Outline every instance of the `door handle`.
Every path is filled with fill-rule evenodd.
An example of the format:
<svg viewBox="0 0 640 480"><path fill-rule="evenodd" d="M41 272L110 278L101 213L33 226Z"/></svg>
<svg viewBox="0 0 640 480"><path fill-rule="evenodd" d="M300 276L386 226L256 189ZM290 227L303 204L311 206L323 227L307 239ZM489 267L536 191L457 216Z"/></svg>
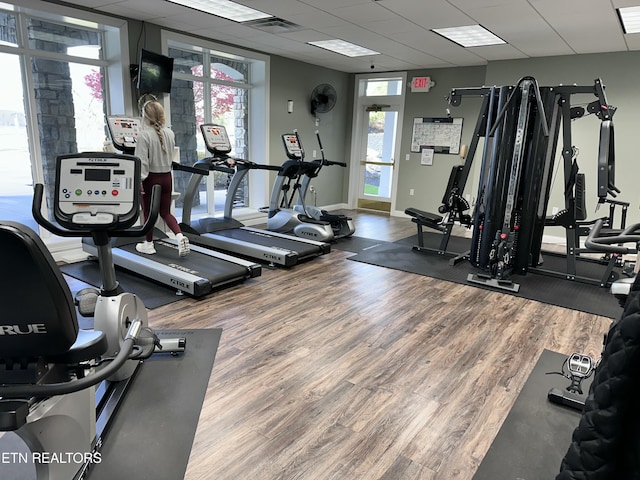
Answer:
<svg viewBox="0 0 640 480"><path fill-rule="evenodd" d="M395 163L392 158L392 162L375 162L363 160L360 161L361 166L362 165L370 165L389 166L393 166L396 164Z"/></svg>

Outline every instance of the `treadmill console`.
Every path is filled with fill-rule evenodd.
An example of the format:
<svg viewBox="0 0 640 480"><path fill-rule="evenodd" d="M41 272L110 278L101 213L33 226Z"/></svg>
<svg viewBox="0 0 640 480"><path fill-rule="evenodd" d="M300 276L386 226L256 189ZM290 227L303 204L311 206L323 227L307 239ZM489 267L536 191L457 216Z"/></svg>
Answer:
<svg viewBox="0 0 640 480"><path fill-rule="evenodd" d="M54 195L55 208L54 213L56 220L63 226L69 229L104 227L128 228L138 219L140 188L140 160L135 156L100 152L63 155L57 158L56 179L57 190Z"/></svg>
<svg viewBox="0 0 640 480"><path fill-rule="evenodd" d="M232 149L228 135L225 126L214 124L202 124L201 129L207 150L214 155L219 154L228 154Z"/></svg>
<svg viewBox="0 0 640 480"><path fill-rule="evenodd" d="M294 160L304 160L304 151L302 147L300 139L297 133L288 133L282 135L282 139L284 144L286 154L289 159Z"/></svg>
<svg viewBox="0 0 640 480"><path fill-rule="evenodd" d="M137 142L138 135L142 125L141 119L136 117L114 116L107 116L107 124L110 136L115 148L122 152L133 153Z"/></svg>

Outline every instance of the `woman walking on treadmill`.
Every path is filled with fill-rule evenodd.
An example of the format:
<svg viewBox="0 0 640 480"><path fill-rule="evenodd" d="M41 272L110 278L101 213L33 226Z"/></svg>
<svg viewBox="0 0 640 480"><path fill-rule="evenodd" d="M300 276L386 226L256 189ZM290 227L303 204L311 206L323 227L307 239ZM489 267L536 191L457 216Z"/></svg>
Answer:
<svg viewBox="0 0 640 480"><path fill-rule="evenodd" d="M161 198L159 214L177 238L179 256L186 256L190 251L188 238L183 235L176 219L170 212L172 188L172 176L171 172L172 158L175 145L175 137L173 131L166 126L166 118L163 106L157 101L153 100L145 103L142 108L143 123L136 142L135 154L141 161L142 195L143 217L148 218L150 207L150 199L152 187L157 184L161 186ZM155 254L156 252L153 242L153 229L146 236L146 241L136 244L136 251L147 254Z"/></svg>

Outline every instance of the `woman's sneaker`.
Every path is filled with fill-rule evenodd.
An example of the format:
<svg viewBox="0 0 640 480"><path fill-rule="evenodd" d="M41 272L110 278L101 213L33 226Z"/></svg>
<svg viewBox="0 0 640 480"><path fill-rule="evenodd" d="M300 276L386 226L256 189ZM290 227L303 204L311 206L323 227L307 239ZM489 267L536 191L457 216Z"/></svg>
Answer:
<svg viewBox="0 0 640 480"><path fill-rule="evenodd" d="M175 236L178 243L178 252L180 257L184 257L190 253L189 238L182 234L179 234Z"/></svg>
<svg viewBox="0 0 640 480"><path fill-rule="evenodd" d="M151 254L155 254L156 252L153 242L145 241L144 242L136 244L136 249L138 252L151 255Z"/></svg>

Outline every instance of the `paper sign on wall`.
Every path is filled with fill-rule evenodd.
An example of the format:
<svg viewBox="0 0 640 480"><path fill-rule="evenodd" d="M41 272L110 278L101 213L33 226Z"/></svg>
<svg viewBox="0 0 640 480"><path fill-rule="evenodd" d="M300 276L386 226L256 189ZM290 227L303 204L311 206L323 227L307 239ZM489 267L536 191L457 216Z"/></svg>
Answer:
<svg viewBox="0 0 640 480"><path fill-rule="evenodd" d="M434 149L432 148L423 148L421 151L421 165L433 165Z"/></svg>

